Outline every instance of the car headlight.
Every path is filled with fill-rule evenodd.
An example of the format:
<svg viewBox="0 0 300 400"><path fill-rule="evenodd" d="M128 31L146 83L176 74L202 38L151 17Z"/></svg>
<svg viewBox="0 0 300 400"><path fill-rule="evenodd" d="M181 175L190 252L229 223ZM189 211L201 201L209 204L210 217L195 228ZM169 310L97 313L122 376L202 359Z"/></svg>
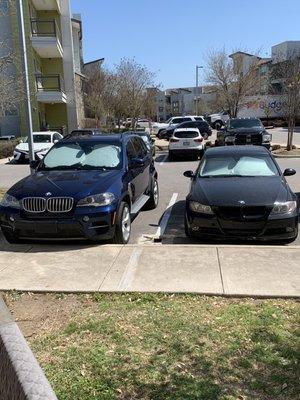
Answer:
<svg viewBox="0 0 300 400"><path fill-rule="evenodd" d="M7 207L9 207L19 209L21 208L20 201L15 198L16 197L9 195L7 192L0 201L0 206Z"/></svg>
<svg viewBox="0 0 300 400"><path fill-rule="evenodd" d="M271 212L271 215L280 215L289 214L296 210L297 206L297 202L295 201L289 201L287 202L275 202L275 203Z"/></svg>
<svg viewBox="0 0 300 400"><path fill-rule="evenodd" d="M225 138L225 142L228 142L233 143L235 140L235 136L228 136L226 137Z"/></svg>
<svg viewBox="0 0 300 400"><path fill-rule="evenodd" d="M272 138L272 135L270 134L263 134L262 138L263 140L263 142L271 142Z"/></svg>
<svg viewBox="0 0 300 400"><path fill-rule="evenodd" d="M199 213L208 214L214 214L214 213L211 207L207 205L202 204L198 202L192 201L190 201L189 204L190 209L195 212Z"/></svg>
<svg viewBox="0 0 300 400"><path fill-rule="evenodd" d="M91 195L85 198L80 200L76 205L80 207L85 206L90 206L94 207L110 205L115 199L115 197L113 193L103 193L99 194Z"/></svg>

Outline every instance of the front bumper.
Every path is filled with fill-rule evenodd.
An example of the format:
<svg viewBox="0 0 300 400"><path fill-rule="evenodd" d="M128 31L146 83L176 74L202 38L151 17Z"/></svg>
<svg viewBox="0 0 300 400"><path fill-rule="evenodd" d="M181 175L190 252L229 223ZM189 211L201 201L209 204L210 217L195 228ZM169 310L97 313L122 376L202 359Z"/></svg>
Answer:
<svg viewBox="0 0 300 400"><path fill-rule="evenodd" d="M298 214L291 217L271 219L270 216L267 220L261 221L243 221L223 220L215 215L205 215L192 212L189 209L186 215L186 220L188 228L194 233L192 235L217 239L231 240L229 239L272 241L290 239L296 238L298 231Z"/></svg>
<svg viewBox="0 0 300 400"><path fill-rule="evenodd" d="M174 155L184 155L182 156L189 155L198 155L202 153L204 151L203 146L199 146L196 148L169 148L169 152L170 152Z"/></svg>
<svg viewBox="0 0 300 400"><path fill-rule="evenodd" d="M101 239L105 240L110 239L114 236L115 231L116 209L111 207L98 207L94 209L82 207L78 207L72 215L50 215L50 213L46 213L39 215L31 215L22 211L11 208L0 207L0 226L2 230L11 231L20 239L36 240L84 239L93 240Z"/></svg>

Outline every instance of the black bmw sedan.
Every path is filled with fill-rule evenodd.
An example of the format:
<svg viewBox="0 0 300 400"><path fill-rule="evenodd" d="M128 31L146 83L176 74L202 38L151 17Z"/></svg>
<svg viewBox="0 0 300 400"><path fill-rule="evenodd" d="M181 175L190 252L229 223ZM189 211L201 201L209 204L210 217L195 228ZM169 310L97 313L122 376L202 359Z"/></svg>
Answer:
<svg viewBox="0 0 300 400"><path fill-rule="evenodd" d="M253 146L233 146L227 147L210 148L206 151L195 173L187 170L184 175L192 180L190 192L186 198L185 231L188 237L236 239L248 239L286 243L293 242L298 236L298 217L299 205L297 197L290 188L285 178L296 173L294 169L287 169L282 173L277 163L269 151L263 147Z"/></svg>

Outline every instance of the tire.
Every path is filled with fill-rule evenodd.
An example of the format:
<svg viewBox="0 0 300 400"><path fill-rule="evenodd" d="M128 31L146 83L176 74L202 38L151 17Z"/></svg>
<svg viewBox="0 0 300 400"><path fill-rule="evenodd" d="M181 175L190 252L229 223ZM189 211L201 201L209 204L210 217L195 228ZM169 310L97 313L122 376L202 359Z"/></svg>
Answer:
<svg viewBox="0 0 300 400"><path fill-rule="evenodd" d="M214 128L217 130L221 130L219 129L223 126L223 122L221 121L216 121L214 124Z"/></svg>
<svg viewBox="0 0 300 400"><path fill-rule="evenodd" d="M217 147L219 146L219 141L217 140L215 140L215 145L214 143L215 147Z"/></svg>
<svg viewBox="0 0 300 400"><path fill-rule="evenodd" d="M118 244L126 244L129 242L131 230L131 223L130 210L129 205L125 202L121 202L117 214L117 221L115 229L115 234L112 240L113 243Z"/></svg>
<svg viewBox="0 0 300 400"><path fill-rule="evenodd" d="M199 151L198 155L201 160L204 155L205 150L203 149Z"/></svg>
<svg viewBox="0 0 300 400"><path fill-rule="evenodd" d="M150 197L144 207L144 210L151 210L157 208L159 200L159 189L158 182L156 178L153 178L150 191Z"/></svg>
<svg viewBox="0 0 300 400"><path fill-rule="evenodd" d="M172 151L169 151L169 156L168 154L169 160L170 161L174 161L175 159L174 155Z"/></svg>
<svg viewBox="0 0 300 400"><path fill-rule="evenodd" d="M8 243L12 244L16 244L21 242L19 238L12 230L8 229L2 228L2 231L3 235Z"/></svg>

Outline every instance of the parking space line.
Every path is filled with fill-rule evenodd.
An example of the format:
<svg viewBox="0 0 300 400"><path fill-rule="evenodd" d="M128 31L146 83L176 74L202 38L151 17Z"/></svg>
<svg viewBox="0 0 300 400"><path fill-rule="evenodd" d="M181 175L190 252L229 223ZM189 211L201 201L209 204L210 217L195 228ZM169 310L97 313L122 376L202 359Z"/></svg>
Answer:
<svg viewBox="0 0 300 400"><path fill-rule="evenodd" d="M162 235L163 235L168 223L169 219L171 215L172 208L176 201L178 196L178 193L173 193L173 194L169 203L165 211L161 220L155 236L160 239Z"/></svg>
<svg viewBox="0 0 300 400"><path fill-rule="evenodd" d="M131 255L121 280L118 286L118 290L123 291L128 290L133 281L138 265L139 259L142 253L143 249L141 248L134 248Z"/></svg>
<svg viewBox="0 0 300 400"><path fill-rule="evenodd" d="M168 158L168 154L166 154L163 159L159 164L159 165L163 165L167 159Z"/></svg>

